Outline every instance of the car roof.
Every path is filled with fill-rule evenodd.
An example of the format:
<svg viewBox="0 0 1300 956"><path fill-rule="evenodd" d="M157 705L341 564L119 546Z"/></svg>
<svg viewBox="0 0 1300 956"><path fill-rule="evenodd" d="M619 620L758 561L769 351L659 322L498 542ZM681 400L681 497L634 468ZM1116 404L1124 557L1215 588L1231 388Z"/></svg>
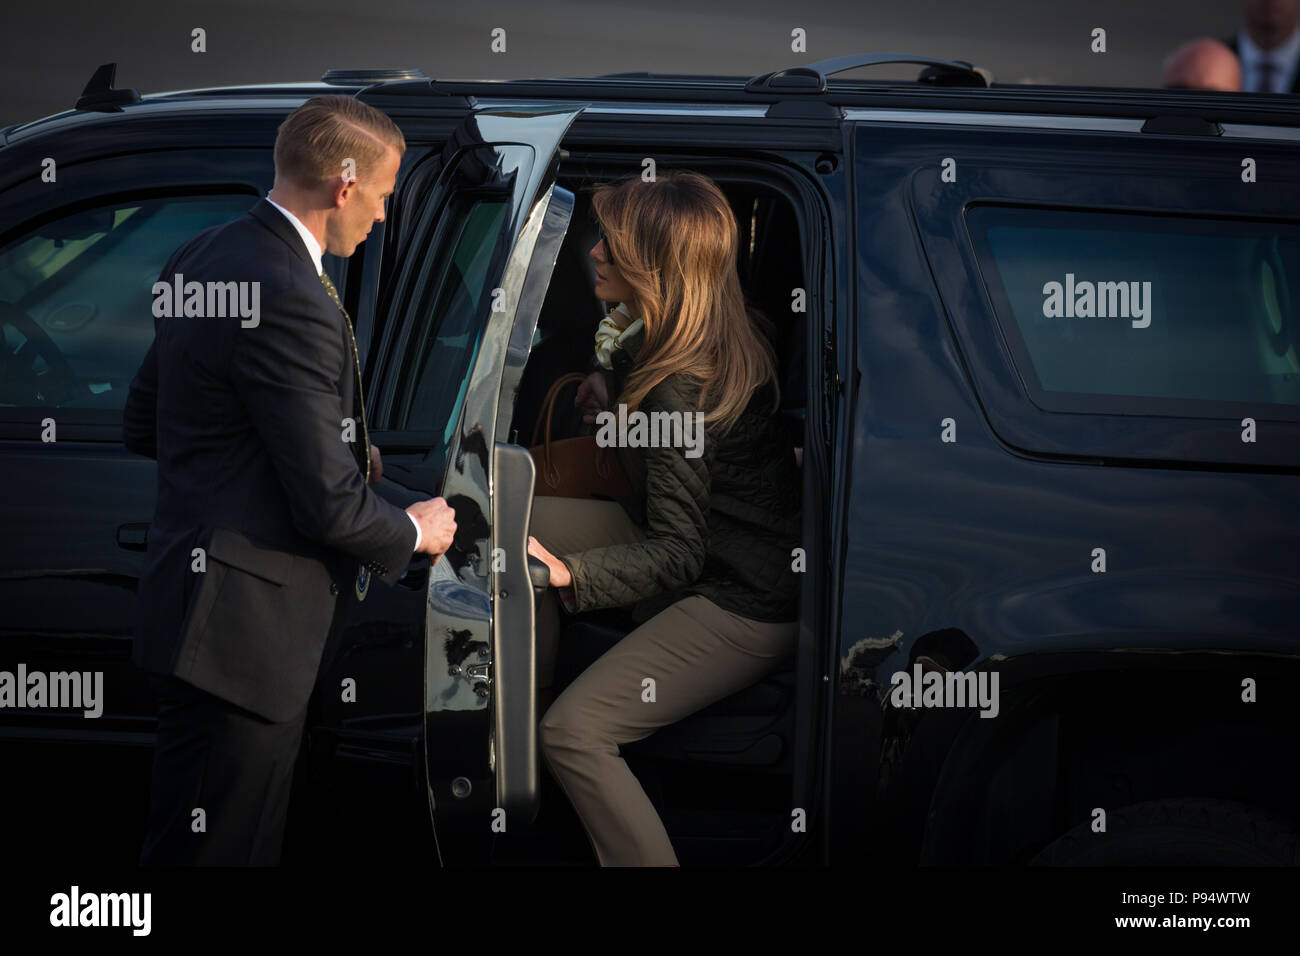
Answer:
<svg viewBox="0 0 1300 956"><path fill-rule="evenodd" d="M998 125L980 117L1039 116L1043 121L1008 124L1050 126L1054 116L1064 128L1128 128L1065 122L1066 117L1149 119L1154 116L1190 121L1182 132L1198 132L1194 124L1223 124L1231 124L1239 134L1248 126L1267 126L1290 140L1285 128L1300 130L1300 101L1295 96L1158 89L989 83L987 87L829 76L821 77L820 88L778 87L758 83L775 75L809 70L804 66L759 77L707 74L618 73L597 76L493 80L426 77L420 70L329 71L318 81L231 85L139 94L134 90L110 90L112 65L104 64L87 87L83 101L96 82L116 105L72 109L0 130L0 145L95 119L110 111L144 115L255 110L284 115L315 94L356 95L382 108L435 109L441 104L456 108L507 106L548 101L593 104L595 112L634 112L649 116L681 113L762 116L828 121L889 117L905 122L948 121L958 113L981 125Z"/></svg>

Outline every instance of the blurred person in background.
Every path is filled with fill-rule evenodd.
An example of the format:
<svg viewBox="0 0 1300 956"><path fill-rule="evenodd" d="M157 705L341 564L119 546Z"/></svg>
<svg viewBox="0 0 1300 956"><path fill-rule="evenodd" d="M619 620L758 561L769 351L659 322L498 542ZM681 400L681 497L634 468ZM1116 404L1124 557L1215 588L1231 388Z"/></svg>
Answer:
<svg viewBox="0 0 1300 956"><path fill-rule="evenodd" d="M1201 90L1240 91L1242 87L1241 65L1237 56L1226 44L1212 38L1202 37L1182 45L1166 57L1163 65L1162 86L1166 88Z"/></svg>
<svg viewBox="0 0 1300 956"><path fill-rule="evenodd" d="M1282 93L1300 93L1300 32L1297 28L1297 16L1300 0L1242 0L1243 26L1234 37L1224 41L1240 59L1243 77L1243 89L1249 92Z"/></svg>

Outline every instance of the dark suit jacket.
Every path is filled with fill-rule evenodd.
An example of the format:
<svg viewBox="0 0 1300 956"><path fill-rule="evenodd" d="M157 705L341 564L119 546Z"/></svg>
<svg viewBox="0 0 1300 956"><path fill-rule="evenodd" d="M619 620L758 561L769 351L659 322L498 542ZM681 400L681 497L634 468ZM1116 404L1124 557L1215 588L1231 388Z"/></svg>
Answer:
<svg viewBox="0 0 1300 956"><path fill-rule="evenodd" d="M1234 32L1230 37L1222 38L1222 42L1230 48L1234 54L1240 58L1240 52L1238 44L1238 34ZM1290 92L1293 93L1300 93L1300 70L1297 70ZM1248 80L1244 73L1244 64L1242 80L1243 90Z"/></svg>
<svg viewBox="0 0 1300 956"><path fill-rule="evenodd" d="M147 670L170 674L273 721L289 720L304 709L315 682L325 641L355 584L358 560L389 585L395 583L411 559L417 531L407 515L369 488L343 435L342 419L354 415L355 367L345 320L321 284L305 245L285 216L263 198L245 216L204 231L180 247L164 267L159 281L238 282L260 282L260 322L244 328L239 318L156 317L155 337L130 388L124 412L124 443L129 450L158 459L157 503L139 587L134 661ZM206 570L195 570L194 548L206 551Z"/></svg>

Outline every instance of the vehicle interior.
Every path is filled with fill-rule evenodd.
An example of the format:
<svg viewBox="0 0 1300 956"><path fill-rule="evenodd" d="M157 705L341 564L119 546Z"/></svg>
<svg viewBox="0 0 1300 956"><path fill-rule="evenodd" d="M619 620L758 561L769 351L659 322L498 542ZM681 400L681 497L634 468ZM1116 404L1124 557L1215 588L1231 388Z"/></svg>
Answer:
<svg viewBox="0 0 1300 956"><path fill-rule="evenodd" d="M770 854L790 832L795 720L795 677L793 656L762 681L644 739L623 747L621 752L656 807L682 864L750 865ZM740 228L738 269L747 302L772 320L781 381L781 413L789 427L797 461L802 461L806 391L806 314L791 311L791 289L806 288L798 222L790 199L776 187L750 179L728 181L721 171L695 167L715 180L730 202ZM600 240L589 197L591 185L623 174L566 162L557 183L575 193L575 210L555 266L517 398L512 426L519 443L529 445L549 385L563 373L588 371L596 326L615 303L603 303L593 294L594 274L588 252ZM625 608L563 615L553 691L556 696L585 668L635 627ZM547 856L578 863L595 859L580 822L543 763L541 806L534 831L548 843ZM576 384L559 393L552 429L554 439L579 435L589 428L573 406ZM509 862L498 848L493 863Z"/></svg>

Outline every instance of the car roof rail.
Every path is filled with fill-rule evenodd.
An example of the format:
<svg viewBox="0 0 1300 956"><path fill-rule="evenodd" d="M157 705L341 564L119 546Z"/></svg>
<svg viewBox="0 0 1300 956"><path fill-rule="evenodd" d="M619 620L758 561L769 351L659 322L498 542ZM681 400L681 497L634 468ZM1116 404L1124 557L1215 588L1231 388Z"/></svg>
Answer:
<svg viewBox="0 0 1300 956"><path fill-rule="evenodd" d="M332 85L359 86L368 86L372 84L399 81L429 79L421 69L398 69L329 69L322 75L321 82Z"/></svg>
<svg viewBox="0 0 1300 956"><path fill-rule="evenodd" d="M409 98L425 100L430 97L439 97L438 106L452 109L475 110L479 104L477 98L471 95L454 94L440 88L438 79L426 75L420 70L403 71L392 70L388 71L364 71L367 75L363 76L361 71L354 71L354 84L364 85L355 95L356 99L381 108L400 106ZM380 73L410 73L410 76L396 76L385 79L375 79L371 74ZM329 71L327 75L342 71Z"/></svg>
<svg viewBox="0 0 1300 956"><path fill-rule="evenodd" d="M963 61L949 61L907 54L853 54L829 58L752 77L746 84L745 92L819 95L828 89L827 78L833 74L860 67L903 63L920 65L926 67L917 78L917 82L937 86L960 86L989 88L992 78L990 72Z"/></svg>
<svg viewBox="0 0 1300 956"><path fill-rule="evenodd" d="M98 67L75 104L74 109L79 110L111 112L122 112L122 105L141 102L140 92L133 88L114 89L116 62L110 62Z"/></svg>

